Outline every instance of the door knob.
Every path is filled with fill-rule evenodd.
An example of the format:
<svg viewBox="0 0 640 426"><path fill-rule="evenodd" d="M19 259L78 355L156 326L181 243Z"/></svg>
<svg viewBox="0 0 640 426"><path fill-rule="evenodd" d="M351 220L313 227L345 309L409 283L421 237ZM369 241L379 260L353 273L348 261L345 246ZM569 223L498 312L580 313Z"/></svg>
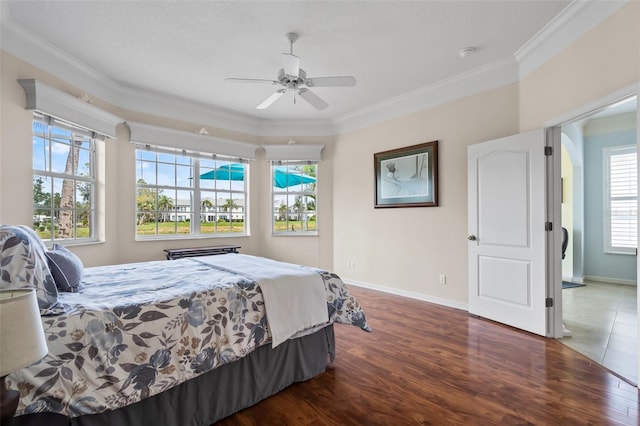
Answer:
<svg viewBox="0 0 640 426"><path fill-rule="evenodd" d="M476 241L477 239L475 235L469 235L468 238L469 241Z"/></svg>

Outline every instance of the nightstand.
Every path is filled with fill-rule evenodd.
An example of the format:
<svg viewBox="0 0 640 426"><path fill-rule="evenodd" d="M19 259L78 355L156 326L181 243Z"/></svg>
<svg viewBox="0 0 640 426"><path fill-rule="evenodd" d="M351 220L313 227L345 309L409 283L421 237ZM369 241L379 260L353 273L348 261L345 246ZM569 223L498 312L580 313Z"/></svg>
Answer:
<svg viewBox="0 0 640 426"><path fill-rule="evenodd" d="M47 412L42 412L38 413L33 413L15 417L12 418L6 425L4 424L1 426L70 426L71 422L70 418L59 413Z"/></svg>

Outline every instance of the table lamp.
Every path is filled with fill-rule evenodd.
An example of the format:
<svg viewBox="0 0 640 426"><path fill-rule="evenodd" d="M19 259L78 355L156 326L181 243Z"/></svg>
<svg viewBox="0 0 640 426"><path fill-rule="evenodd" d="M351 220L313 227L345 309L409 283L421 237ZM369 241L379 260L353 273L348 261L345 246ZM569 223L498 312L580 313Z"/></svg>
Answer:
<svg viewBox="0 0 640 426"><path fill-rule="evenodd" d="M19 392L14 390L7 390L5 380L8 374L30 365L44 357L48 352L39 309L34 289L21 288L21 289L0 290L0 425L4 423L15 414L19 400Z"/></svg>

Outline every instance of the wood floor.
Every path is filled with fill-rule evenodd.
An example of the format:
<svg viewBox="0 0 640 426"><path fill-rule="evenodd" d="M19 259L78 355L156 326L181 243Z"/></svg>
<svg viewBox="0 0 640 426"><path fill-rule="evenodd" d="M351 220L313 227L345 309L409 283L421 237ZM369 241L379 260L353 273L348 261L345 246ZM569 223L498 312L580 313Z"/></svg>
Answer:
<svg viewBox="0 0 640 426"><path fill-rule="evenodd" d="M640 402L638 389L617 377L598 364L555 340L547 339L471 316L467 312L351 286L351 291L361 301L373 330L370 334L351 326L336 325L337 354L335 363L324 373L307 382L295 384L274 396L218 423L222 425L386 425L419 424L475 425L504 424L567 425L571 424L624 425L639 424Z"/></svg>

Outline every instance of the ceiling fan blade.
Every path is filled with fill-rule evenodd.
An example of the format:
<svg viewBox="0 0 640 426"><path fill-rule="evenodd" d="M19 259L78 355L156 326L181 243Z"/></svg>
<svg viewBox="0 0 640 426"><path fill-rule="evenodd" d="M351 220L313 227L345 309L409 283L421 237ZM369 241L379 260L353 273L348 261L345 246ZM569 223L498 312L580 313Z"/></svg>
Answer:
<svg viewBox="0 0 640 426"><path fill-rule="evenodd" d="M281 97L286 93L286 89L280 89L275 92L268 98L266 100L256 107L256 109L265 109L268 107Z"/></svg>
<svg viewBox="0 0 640 426"><path fill-rule="evenodd" d="M299 76L300 60L298 56L291 54L287 53L283 53L284 61L284 70L285 74L290 76L297 77Z"/></svg>
<svg viewBox="0 0 640 426"><path fill-rule="evenodd" d="M256 79L236 78L226 78L225 81L233 83L242 83L263 84L267 84L272 85L279 84L279 82L275 80L261 79Z"/></svg>
<svg viewBox="0 0 640 426"><path fill-rule="evenodd" d="M310 87L348 87L355 86L356 82L355 77L351 76L336 76L334 77L324 77L308 78L305 80L306 84Z"/></svg>
<svg viewBox="0 0 640 426"><path fill-rule="evenodd" d="M299 95L314 107L319 110L322 110L328 107L328 104L323 100L312 92L305 88L303 88L298 91Z"/></svg>

